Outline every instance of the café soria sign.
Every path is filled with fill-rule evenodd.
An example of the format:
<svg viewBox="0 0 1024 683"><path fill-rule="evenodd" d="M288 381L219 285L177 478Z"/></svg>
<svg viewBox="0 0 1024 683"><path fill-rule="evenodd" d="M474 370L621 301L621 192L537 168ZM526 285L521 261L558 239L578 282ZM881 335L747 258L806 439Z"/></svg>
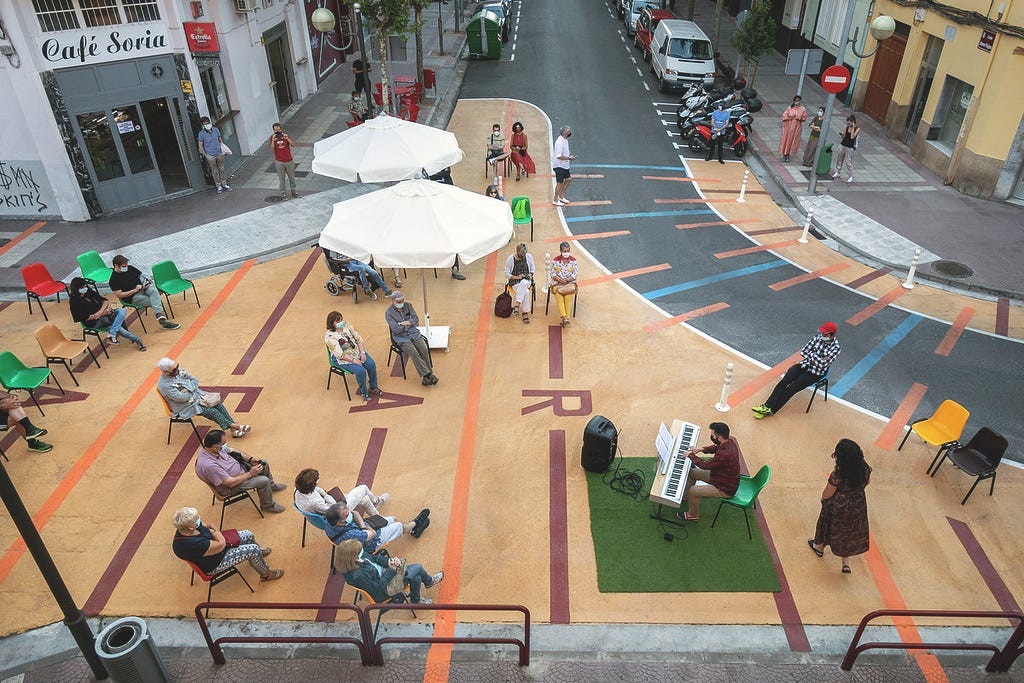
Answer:
<svg viewBox="0 0 1024 683"><path fill-rule="evenodd" d="M36 43L43 63L53 68L61 68L96 64L105 62L164 54L171 51L167 25L162 22L149 22L144 24L117 25L79 31L66 31L36 36Z"/></svg>

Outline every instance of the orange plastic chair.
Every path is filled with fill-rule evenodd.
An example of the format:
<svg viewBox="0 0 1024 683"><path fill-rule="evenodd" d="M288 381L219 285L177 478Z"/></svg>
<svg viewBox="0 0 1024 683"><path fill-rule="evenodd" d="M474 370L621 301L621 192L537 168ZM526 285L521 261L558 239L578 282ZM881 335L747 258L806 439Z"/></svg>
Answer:
<svg viewBox="0 0 1024 683"><path fill-rule="evenodd" d="M946 399L942 403L931 417L913 421L898 448L900 451L912 431L926 442L945 449L959 440L970 414L964 407L954 401Z"/></svg>
<svg viewBox="0 0 1024 683"><path fill-rule="evenodd" d="M194 422L193 418L179 418L174 416L167 401L157 390L157 394L164 407L169 420L167 442L168 446L170 442L171 431L173 424L177 423L188 424L192 427L198 442L202 444L202 438Z"/></svg>
<svg viewBox="0 0 1024 683"><path fill-rule="evenodd" d="M58 363L64 366L77 387L79 384L72 371L69 362L83 352L88 352L96 366L101 367L88 342L69 340L53 323L47 323L36 330L34 334L38 344L46 359L47 366Z"/></svg>
<svg viewBox="0 0 1024 683"><path fill-rule="evenodd" d="M45 265L40 262L23 267L21 271L26 289L26 295L30 316L32 312L32 300L35 299L44 317L48 322L48 317L42 304L41 297L56 295L58 304L60 300L60 293L68 291L66 285L62 282L55 280L49 272Z"/></svg>
<svg viewBox="0 0 1024 683"><path fill-rule="evenodd" d="M245 584L252 594L255 591L242 574L238 571L237 566L233 566L212 575L207 574L194 563L188 560L180 558L191 568L192 572L190 580L190 586L194 585L196 574L200 579L208 584L208 595L207 602L210 602L212 597L212 588L216 585L224 581L232 576L238 576ZM206 616L209 617L209 607L206 611Z"/></svg>

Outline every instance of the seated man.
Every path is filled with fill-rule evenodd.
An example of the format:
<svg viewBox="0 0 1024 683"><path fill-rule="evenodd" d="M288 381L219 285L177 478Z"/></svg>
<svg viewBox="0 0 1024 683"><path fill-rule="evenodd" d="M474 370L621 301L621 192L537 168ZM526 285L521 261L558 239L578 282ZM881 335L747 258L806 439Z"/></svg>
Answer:
<svg viewBox="0 0 1024 683"><path fill-rule="evenodd" d="M488 136L486 145L487 157L487 163L494 167L500 162L510 157L511 152L506 150L506 140L502 134L500 124L496 123L492 125L492 133Z"/></svg>
<svg viewBox="0 0 1024 683"><path fill-rule="evenodd" d="M401 347L404 354L411 359L417 372L421 376L423 385L434 385L438 383L438 378L433 374L427 341L418 330L419 319L411 303L405 301L404 295L399 291L395 291L390 295L393 302L386 310L385 318L389 326L391 335L395 342Z"/></svg>
<svg viewBox="0 0 1024 683"><path fill-rule="evenodd" d="M256 543L253 532L244 530L226 534L214 528L202 524L197 509L189 507L183 507L176 512L172 522L177 531L172 544L172 549L176 556L194 564L207 575L213 575L247 560L263 581L269 581L281 578L285 572L281 569L271 570L263 558L271 555L271 548L262 548Z"/></svg>
<svg viewBox="0 0 1024 683"><path fill-rule="evenodd" d="M210 395L200 390L198 379L183 370L175 360L165 357L158 362L158 368L161 372L157 387L158 391L167 402L174 418L187 419L199 414L214 422L223 430L230 430L235 439L243 437L252 429L250 425L236 423L221 401L211 405Z"/></svg>
<svg viewBox="0 0 1024 683"><path fill-rule="evenodd" d="M48 430L33 425L21 404L20 400L17 396L0 390L0 423L17 430L26 441L29 451L41 453L49 452L53 446L40 440L39 437L46 435Z"/></svg>
<svg viewBox="0 0 1024 683"><path fill-rule="evenodd" d="M115 345L119 344L118 335L122 335L138 346L140 351L147 350L140 338L131 333L123 324L128 310L123 308L113 309L107 299L102 296L82 277L74 277L69 288L69 305L73 320L88 328L107 331L109 344Z"/></svg>
<svg viewBox="0 0 1024 683"><path fill-rule="evenodd" d="M195 466L195 472L200 479L215 489L218 495L225 497L244 490L257 490L260 500L260 507L265 511L276 513L284 512L285 508L273 500L273 493L285 490L287 486L282 483L275 483L267 461L247 456L240 452L228 449L225 432L219 429L209 430L203 440L203 447L200 451Z"/></svg>
<svg viewBox="0 0 1024 683"><path fill-rule="evenodd" d="M311 467L301 471L295 480L295 502L300 510L324 516L330 507L339 502L363 515L379 515L378 506L383 506L390 498L390 494L384 493L377 496L365 485L358 485L346 494L342 494L340 490L336 487L329 492L318 486L319 472Z"/></svg>
<svg viewBox="0 0 1024 683"><path fill-rule="evenodd" d="M383 290L386 297L390 295L392 290L386 285L383 279L378 272L367 264L337 252L328 250L328 257L339 263L350 272L357 275L366 295L375 300L378 298L370 283L372 282L375 287Z"/></svg>
<svg viewBox="0 0 1024 683"><path fill-rule="evenodd" d="M356 539L371 553L375 552L379 547L398 538L404 533L409 533L417 539L429 525L429 509L423 509L412 522L400 523L392 516L383 518L389 523L375 531L363 518L360 514L348 508L345 503L337 503L330 507L325 515L328 525L325 531L331 542L336 545L347 539Z"/></svg>
<svg viewBox="0 0 1024 683"><path fill-rule="evenodd" d="M507 280L507 286L513 290L516 303L513 309L513 314L518 314L522 310L522 319L524 323L530 323L531 297L535 267L533 257L527 251L525 243L520 243L516 248L515 254L508 257L505 264L505 273Z"/></svg>
<svg viewBox="0 0 1024 683"><path fill-rule="evenodd" d="M727 498L732 496L738 488L740 479L739 446L735 437L730 437L729 425L719 422L710 423L712 444L701 449L691 448L685 454L694 462L685 486L683 499L689 501L689 510L681 515L683 519L694 522L699 520L699 507L702 498ZM709 461L698 457L698 453L715 455ZM694 485L699 481L705 485Z"/></svg>
<svg viewBox="0 0 1024 683"><path fill-rule="evenodd" d="M181 324L169 322L162 305L161 296L152 279L144 275L136 268L128 264L128 260L125 256L118 254L113 259L113 273L108 283L113 293L124 303L147 306L152 307L159 324L165 329L178 329Z"/></svg>

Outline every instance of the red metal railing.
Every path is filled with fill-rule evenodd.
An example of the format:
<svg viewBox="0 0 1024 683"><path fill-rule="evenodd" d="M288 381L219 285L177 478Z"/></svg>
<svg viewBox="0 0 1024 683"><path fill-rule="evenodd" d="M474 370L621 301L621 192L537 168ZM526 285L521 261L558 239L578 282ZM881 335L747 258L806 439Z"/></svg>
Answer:
<svg viewBox="0 0 1024 683"><path fill-rule="evenodd" d="M520 605L476 604L453 604L377 604L369 605L364 608L368 624L371 611L405 610L410 611L518 611L524 615L524 639L489 637L447 637L427 636L417 637L386 637L373 640L371 644L375 663L380 666L384 664L382 648L382 644L399 643L481 644L504 644L517 646L519 653L519 667L529 666L530 656L530 641L531 619L529 609Z"/></svg>
<svg viewBox="0 0 1024 683"><path fill-rule="evenodd" d="M1021 645L1024 640L1024 614L1017 612L989 611L917 610L876 610L864 616L859 625L841 665L842 670L850 672L858 655L869 649L932 650L957 650L988 651L994 653L986 666L986 672L1006 672L1014 662L1024 651ZM1005 645L1001 649L996 645L984 643L968 644L961 643L933 642L913 643L880 641L863 643L859 642L868 623L877 618L886 617L949 617L979 619L993 618L1014 620L1018 623Z"/></svg>

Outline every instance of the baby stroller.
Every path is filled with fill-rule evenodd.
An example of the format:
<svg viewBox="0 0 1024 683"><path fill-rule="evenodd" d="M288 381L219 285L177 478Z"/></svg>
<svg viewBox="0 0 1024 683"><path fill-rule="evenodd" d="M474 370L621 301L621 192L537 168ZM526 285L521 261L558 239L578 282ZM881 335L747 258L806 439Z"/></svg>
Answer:
<svg viewBox="0 0 1024 683"><path fill-rule="evenodd" d="M360 285L358 275L349 271L347 265L349 260L337 257L325 247L321 247L325 262L330 272L331 276L325 284L326 290L333 296L337 296L343 291L352 293L353 303L358 303L358 295Z"/></svg>

